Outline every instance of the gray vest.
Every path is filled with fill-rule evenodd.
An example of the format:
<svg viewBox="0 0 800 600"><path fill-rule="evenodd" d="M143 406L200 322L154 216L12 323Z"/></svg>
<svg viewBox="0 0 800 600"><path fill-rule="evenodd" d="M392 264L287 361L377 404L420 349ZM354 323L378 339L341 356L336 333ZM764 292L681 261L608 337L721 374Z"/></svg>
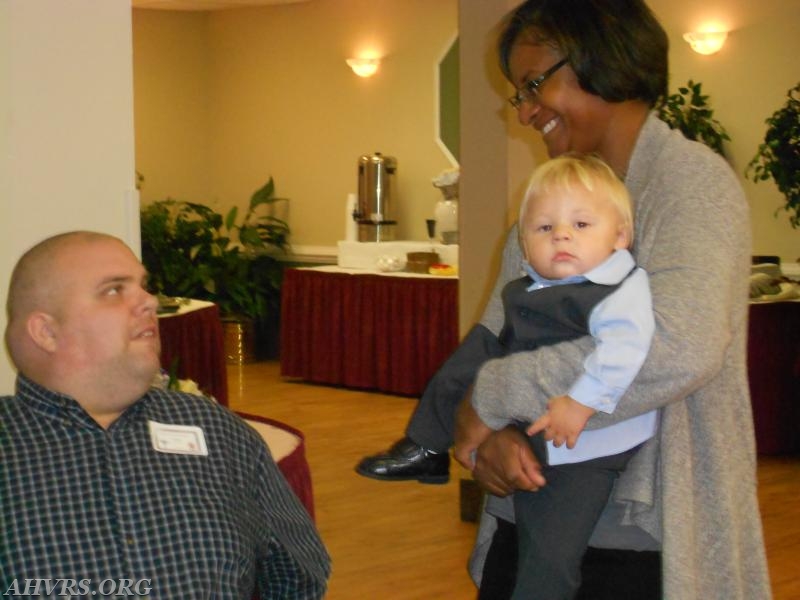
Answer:
<svg viewBox="0 0 800 600"><path fill-rule="evenodd" d="M510 282L503 288L502 297L505 319L504 325L499 335L499 341L506 353L534 350L540 346L544 346L588 335L589 331L588 320L592 310L595 306L618 288L622 282L612 285L597 284L590 281L552 286L534 291L526 291L533 281L528 276Z"/></svg>

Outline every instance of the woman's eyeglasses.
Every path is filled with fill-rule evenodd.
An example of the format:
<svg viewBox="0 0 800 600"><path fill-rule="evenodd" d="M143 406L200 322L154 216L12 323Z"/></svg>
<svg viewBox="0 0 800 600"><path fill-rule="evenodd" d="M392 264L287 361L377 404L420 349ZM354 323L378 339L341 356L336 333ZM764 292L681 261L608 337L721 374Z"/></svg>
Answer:
<svg viewBox="0 0 800 600"><path fill-rule="evenodd" d="M524 102L533 101L539 96L539 89L547 79L551 76L560 68L569 62L566 58L561 60L547 70L539 76L525 83L522 89L518 89L514 95L508 98L509 103L517 110Z"/></svg>

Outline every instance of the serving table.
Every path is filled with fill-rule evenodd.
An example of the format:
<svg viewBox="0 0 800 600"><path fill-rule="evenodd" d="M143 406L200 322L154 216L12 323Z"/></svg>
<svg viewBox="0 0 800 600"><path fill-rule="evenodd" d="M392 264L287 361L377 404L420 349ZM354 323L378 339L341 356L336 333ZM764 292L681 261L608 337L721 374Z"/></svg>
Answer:
<svg viewBox="0 0 800 600"><path fill-rule="evenodd" d="M198 300L190 300L188 304L182 304L176 313L158 314L159 330L161 341L161 366L169 371L175 361L177 378L194 380L203 391L211 395L222 405L228 406L227 373L223 345L223 333L218 306L210 302Z"/></svg>
<svg viewBox="0 0 800 600"><path fill-rule="evenodd" d="M748 370L757 446L759 454L780 454L800 452L800 300L775 302L751 302L749 312L748 351Z"/></svg>
<svg viewBox="0 0 800 600"><path fill-rule="evenodd" d="M312 382L414 396L420 395L429 379L458 344L458 278L406 273L384 273L333 266L286 269L282 289L280 348L281 375L295 377Z"/></svg>

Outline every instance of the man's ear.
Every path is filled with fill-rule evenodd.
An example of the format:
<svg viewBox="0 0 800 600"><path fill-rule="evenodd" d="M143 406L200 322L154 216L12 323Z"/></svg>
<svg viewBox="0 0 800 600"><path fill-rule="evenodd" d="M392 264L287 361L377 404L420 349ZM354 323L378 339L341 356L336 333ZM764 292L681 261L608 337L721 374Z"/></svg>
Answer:
<svg viewBox="0 0 800 600"><path fill-rule="evenodd" d="M57 345L56 335L57 329L57 324L54 318L47 313L41 312L34 312L29 317L26 323L26 331L34 343L45 352L50 353L55 352Z"/></svg>

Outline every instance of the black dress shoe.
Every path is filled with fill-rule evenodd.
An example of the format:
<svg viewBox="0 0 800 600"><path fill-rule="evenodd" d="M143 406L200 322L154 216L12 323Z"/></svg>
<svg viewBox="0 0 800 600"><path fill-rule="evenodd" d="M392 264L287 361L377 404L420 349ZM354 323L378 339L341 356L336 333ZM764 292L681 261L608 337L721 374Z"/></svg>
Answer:
<svg viewBox="0 0 800 600"><path fill-rule="evenodd" d="M363 476L376 479L391 481L417 480L423 483L431 483L440 484L447 483L449 479L449 464L450 458L448 452L434 453L418 445L409 438L403 438L394 444L387 452L364 458L356 467L356 472Z"/></svg>

